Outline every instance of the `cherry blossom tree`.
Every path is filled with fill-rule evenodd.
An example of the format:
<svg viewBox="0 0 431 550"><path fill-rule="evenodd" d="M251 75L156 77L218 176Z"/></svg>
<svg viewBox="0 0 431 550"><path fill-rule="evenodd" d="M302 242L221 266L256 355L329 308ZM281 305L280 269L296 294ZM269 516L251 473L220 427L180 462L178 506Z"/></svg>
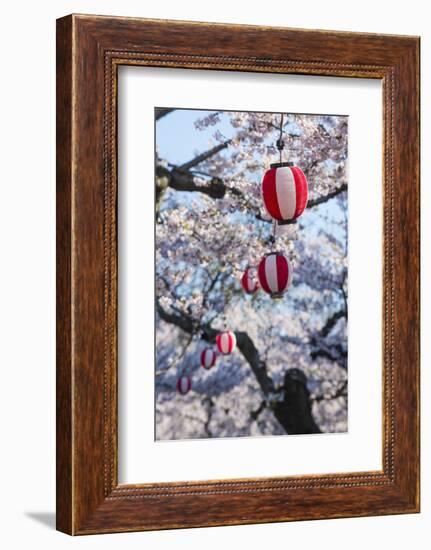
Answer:
<svg viewBox="0 0 431 550"><path fill-rule="evenodd" d="M156 153L156 437L163 439L292 434L345 431L347 424L347 117L339 116L208 111L196 113L194 124L196 133L211 131L212 141L204 151L190 151L190 160L179 165ZM275 227L264 212L260 195L260 181L265 170L280 159L276 143L282 133L284 143L283 160L289 160L301 167L309 182L309 202L304 214L294 223ZM292 261L294 272L292 283L282 300L273 300L261 290L248 296L240 285L241 275L247 267L256 265L271 250L280 250ZM236 332L237 350L228 356L219 356L215 366L209 370L201 369L199 357L203 347L214 345L216 334L225 328ZM182 373L192 378L192 390L185 396L176 393L176 381ZM157 109L156 126L163 117L165 125L176 115L174 109ZM227 124L230 130L228 137L223 132Z"/></svg>

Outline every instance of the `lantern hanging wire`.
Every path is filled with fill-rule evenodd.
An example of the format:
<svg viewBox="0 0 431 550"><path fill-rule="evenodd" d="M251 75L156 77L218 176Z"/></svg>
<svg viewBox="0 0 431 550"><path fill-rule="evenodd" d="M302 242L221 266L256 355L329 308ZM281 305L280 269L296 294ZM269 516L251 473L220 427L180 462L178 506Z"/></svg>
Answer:
<svg viewBox="0 0 431 550"><path fill-rule="evenodd" d="M279 158L280 165L282 162L282 154L284 147L283 132L284 114L282 113L281 112L280 119L279 137L276 142L276 146L279 152L280 160Z"/></svg>
<svg viewBox="0 0 431 550"><path fill-rule="evenodd" d="M282 114L281 112L280 117L279 136L276 142L276 146L279 152L279 160L280 166L282 163L282 154L284 147L283 132L284 116L283 112ZM276 222L274 219L273 225L273 229L272 238L270 238L270 241L274 246L276 242Z"/></svg>

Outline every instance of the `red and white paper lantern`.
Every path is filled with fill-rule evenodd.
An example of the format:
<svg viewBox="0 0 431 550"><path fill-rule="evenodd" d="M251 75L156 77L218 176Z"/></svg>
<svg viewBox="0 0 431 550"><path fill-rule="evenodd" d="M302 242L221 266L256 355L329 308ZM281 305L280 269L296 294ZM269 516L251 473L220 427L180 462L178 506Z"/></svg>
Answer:
<svg viewBox="0 0 431 550"><path fill-rule="evenodd" d="M247 268L244 272L241 279L241 284L245 292L249 294L254 294L259 288L259 283L256 276L256 270L253 268Z"/></svg>
<svg viewBox="0 0 431 550"><path fill-rule="evenodd" d="M216 352L211 348L205 348L201 353L201 366L206 369L210 369L211 368L215 365L216 361Z"/></svg>
<svg viewBox="0 0 431 550"><path fill-rule="evenodd" d="M177 386L177 391L182 395L186 395L191 389L191 380L189 376L185 375L182 375L178 378L176 388Z"/></svg>
<svg viewBox="0 0 431 550"><path fill-rule="evenodd" d="M290 284L292 277L292 269L291 264L283 254L274 252L267 255L260 262L258 269L258 276L260 284L263 290L269 294L274 298L280 297L287 289Z"/></svg>
<svg viewBox="0 0 431 550"><path fill-rule="evenodd" d="M231 353L235 350L236 346L236 337L234 332L230 331L226 331L221 333L216 336L216 344L218 349L222 354L226 355Z"/></svg>
<svg viewBox="0 0 431 550"><path fill-rule="evenodd" d="M276 220L281 221L293 220L301 216L307 205L308 197L308 184L305 175L298 166L272 165L270 169L264 175L261 186L262 199L266 210L271 217Z"/></svg>

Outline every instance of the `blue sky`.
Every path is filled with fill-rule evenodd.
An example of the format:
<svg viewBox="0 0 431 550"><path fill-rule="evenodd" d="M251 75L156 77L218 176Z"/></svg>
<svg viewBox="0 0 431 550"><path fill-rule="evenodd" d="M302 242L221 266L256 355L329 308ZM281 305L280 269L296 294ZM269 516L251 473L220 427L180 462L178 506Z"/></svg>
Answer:
<svg viewBox="0 0 431 550"><path fill-rule="evenodd" d="M207 116L211 111L187 110L178 109L173 112L160 119L157 123L157 132L156 137L160 157L166 159L174 164L186 162L192 158L196 149L200 152L210 148L210 141L215 131L215 128L219 129L228 140L233 136L235 131L230 124L227 116L222 115L219 123L215 126L211 126L203 130L196 130L194 123L197 119Z"/></svg>

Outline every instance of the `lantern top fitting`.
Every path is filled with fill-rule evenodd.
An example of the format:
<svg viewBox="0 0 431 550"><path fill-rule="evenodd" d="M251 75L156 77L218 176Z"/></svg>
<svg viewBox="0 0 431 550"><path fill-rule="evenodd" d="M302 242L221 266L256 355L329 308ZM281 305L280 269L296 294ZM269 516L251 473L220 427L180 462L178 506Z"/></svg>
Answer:
<svg viewBox="0 0 431 550"><path fill-rule="evenodd" d="M290 162L285 162L271 163L270 165L270 169L284 167L290 167L294 166L294 163L289 161Z"/></svg>

